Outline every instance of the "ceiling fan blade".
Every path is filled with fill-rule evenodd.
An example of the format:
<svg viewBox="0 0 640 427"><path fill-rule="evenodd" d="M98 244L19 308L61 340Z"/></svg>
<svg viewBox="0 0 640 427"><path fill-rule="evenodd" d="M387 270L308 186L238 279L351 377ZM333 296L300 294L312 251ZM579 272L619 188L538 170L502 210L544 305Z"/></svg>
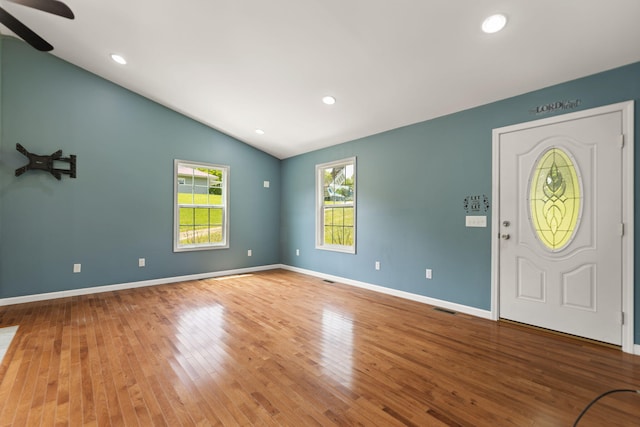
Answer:
<svg viewBox="0 0 640 427"><path fill-rule="evenodd" d="M19 21L5 10L0 7L0 22L33 47L38 50L43 51L49 51L53 50L53 46L51 45Z"/></svg>
<svg viewBox="0 0 640 427"><path fill-rule="evenodd" d="M65 4L59 1L55 0L6 0L14 3L19 4L36 9L53 14L70 19L74 19L74 15L70 8Z"/></svg>

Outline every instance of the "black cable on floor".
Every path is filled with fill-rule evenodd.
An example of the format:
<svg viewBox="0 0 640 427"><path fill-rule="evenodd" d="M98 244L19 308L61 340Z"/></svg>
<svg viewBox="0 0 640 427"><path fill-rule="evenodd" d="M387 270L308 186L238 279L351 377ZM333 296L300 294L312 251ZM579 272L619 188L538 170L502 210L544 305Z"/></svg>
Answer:
<svg viewBox="0 0 640 427"><path fill-rule="evenodd" d="M626 389L613 389L600 394L589 403L582 411L574 422L573 427L577 427L578 423L580 420L590 408L592 406L599 400L604 397L610 394L622 392L627 392L636 393L640 394L640 390Z"/></svg>

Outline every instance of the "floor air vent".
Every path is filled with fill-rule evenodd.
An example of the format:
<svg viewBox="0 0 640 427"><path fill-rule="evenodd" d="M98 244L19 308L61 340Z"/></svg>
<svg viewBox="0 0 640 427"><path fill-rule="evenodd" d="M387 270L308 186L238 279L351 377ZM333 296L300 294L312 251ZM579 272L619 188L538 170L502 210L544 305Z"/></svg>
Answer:
<svg viewBox="0 0 640 427"><path fill-rule="evenodd" d="M456 313L456 312L451 310L439 307L434 307L434 310L437 311L453 315L457 314Z"/></svg>

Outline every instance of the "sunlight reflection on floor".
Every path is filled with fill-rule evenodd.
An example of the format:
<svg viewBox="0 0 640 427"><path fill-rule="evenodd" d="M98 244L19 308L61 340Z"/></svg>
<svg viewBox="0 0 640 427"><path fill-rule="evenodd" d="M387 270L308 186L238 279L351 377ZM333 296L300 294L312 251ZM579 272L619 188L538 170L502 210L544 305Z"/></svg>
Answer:
<svg viewBox="0 0 640 427"><path fill-rule="evenodd" d="M323 335L322 346L322 357L325 372L330 376L343 385L349 387L351 386L353 371L353 321L339 312L325 307L322 314L322 331Z"/></svg>

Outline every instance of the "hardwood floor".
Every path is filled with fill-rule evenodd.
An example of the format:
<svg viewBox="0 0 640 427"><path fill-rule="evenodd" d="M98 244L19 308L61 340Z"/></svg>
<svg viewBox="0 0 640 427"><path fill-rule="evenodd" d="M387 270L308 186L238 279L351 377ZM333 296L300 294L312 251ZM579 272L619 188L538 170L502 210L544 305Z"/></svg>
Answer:
<svg viewBox="0 0 640 427"><path fill-rule="evenodd" d="M592 397L612 388L640 388L640 357L582 341L467 316L440 312L426 305L286 271L275 271L113 292L4 307L0 307L0 327L21 325L0 368L0 426L70 425L125 426L257 425L312 426L569 426ZM640 425L640 395L627 393L608 396L593 406L580 423L580 427L592 425L623 426Z"/></svg>

